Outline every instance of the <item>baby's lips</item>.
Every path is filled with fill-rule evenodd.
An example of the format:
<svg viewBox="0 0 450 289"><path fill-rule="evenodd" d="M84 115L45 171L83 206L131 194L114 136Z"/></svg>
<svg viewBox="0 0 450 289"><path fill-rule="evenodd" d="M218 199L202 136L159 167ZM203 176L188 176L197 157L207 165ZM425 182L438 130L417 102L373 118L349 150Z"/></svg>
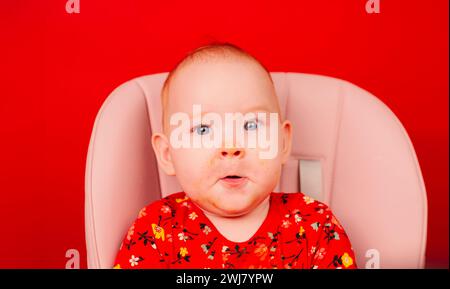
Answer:
<svg viewBox="0 0 450 289"><path fill-rule="evenodd" d="M242 174L234 171L229 171L221 175L220 179L222 179L232 177L239 177L243 178L246 177Z"/></svg>
<svg viewBox="0 0 450 289"><path fill-rule="evenodd" d="M226 176L226 178L240 178L243 176L237 175L230 175Z"/></svg>
<svg viewBox="0 0 450 289"><path fill-rule="evenodd" d="M230 173L225 175L224 175L219 179L224 179L228 178L233 179L233 178L237 179L240 178L244 178L244 176L239 174Z"/></svg>
<svg viewBox="0 0 450 289"><path fill-rule="evenodd" d="M229 175L220 179L221 183L222 183L229 187L238 187L246 183L248 178L239 176L240 177L229 177L234 175ZM235 175L233 176L238 176L236 175Z"/></svg>

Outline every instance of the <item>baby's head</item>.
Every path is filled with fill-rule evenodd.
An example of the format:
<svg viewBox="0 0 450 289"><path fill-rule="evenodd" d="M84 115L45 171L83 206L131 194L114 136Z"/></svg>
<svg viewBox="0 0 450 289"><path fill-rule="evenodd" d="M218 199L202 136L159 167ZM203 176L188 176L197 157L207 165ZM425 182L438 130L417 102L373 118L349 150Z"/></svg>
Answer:
<svg viewBox="0 0 450 289"><path fill-rule="evenodd" d="M281 166L288 159L291 149L292 129L290 121L282 119L277 96L270 74L256 59L236 46L228 44L214 44L197 49L189 54L170 72L162 90L163 118L163 133L153 133L152 143L159 165L167 174L176 176L182 188L194 203L209 213L227 217L234 217L246 214L258 206L275 188L281 172ZM276 150L269 158L261 157L263 151L268 151L260 143L260 135L271 137L271 144L275 144ZM193 145L213 139L214 145ZM187 147L174 144L181 139L188 142ZM248 139L258 139L258 145L249 145ZM233 123L227 120L230 115L238 116Z"/></svg>

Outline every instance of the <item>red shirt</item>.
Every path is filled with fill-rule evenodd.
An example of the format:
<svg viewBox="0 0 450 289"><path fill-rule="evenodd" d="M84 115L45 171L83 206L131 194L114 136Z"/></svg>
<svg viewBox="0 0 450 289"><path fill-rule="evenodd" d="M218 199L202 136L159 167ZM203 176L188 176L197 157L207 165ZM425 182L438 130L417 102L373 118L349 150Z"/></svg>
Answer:
<svg viewBox="0 0 450 289"><path fill-rule="evenodd" d="M327 206L301 193L271 193L269 213L257 232L246 242L233 242L223 237L200 208L196 205L182 192L178 192L155 202L142 209L137 219L130 228L122 243L114 264L114 268L219 268L266 268L271 269L288 268L356 268L355 256L349 240L343 228Z"/></svg>

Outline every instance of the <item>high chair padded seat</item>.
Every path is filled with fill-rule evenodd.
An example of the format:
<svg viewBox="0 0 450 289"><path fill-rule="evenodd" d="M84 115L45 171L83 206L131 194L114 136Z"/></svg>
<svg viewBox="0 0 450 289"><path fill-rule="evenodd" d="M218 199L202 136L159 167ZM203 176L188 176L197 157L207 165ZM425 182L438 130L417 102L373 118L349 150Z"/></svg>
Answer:
<svg viewBox="0 0 450 289"><path fill-rule="evenodd" d="M390 268L424 268L427 227L427 199L423 178L413 146L403 126L391 110L376 97L364 90L346 81L324 76L296 73L272 72L283 115L292 122L294 135L291 159L283 166L281 178L275 191L286 192L301 191L329 205L345 229L352 243L359 268L371 267ZM151 144L151 134L162 130L160 92L167 72L134 78L119 86L107 98L99 111L94 124L87 155L85 181L85 222L88 268L111 268L122 240L141 208L157 199L182 190L175 177L166 176L158 167ZM318 188L312 189L303 184L317 175L307 173L307 168L300 165L302 161L315 163L320 178Z"/></svg>

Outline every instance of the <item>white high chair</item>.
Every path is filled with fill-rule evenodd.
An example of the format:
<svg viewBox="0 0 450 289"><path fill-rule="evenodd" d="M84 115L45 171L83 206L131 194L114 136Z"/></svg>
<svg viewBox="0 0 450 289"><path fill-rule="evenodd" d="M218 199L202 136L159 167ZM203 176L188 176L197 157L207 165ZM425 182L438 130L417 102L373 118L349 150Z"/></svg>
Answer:
<svg viewBox="0 0 450 289"><path fill-rule="evenodd" d="M333 78L316 75L277 72L271 74L275 84L282 112L293 124L293 144L291 158L284 166L276 191L287 192L301 191L329 205L344 227L352 243L359 268L424 268L427 227L427 201L425 187L415 152L407 133L395 115L376 97L350 83ZM116 88L106 100L98 113L93 129L88 151L85 180L85 216L88 268L111 268L123 237L141 208L153 201L172 193L182 191L175 177L166 176L158 167L151 145L151 132L162 131L160 93L167 72L133 79Z"/></svg>

